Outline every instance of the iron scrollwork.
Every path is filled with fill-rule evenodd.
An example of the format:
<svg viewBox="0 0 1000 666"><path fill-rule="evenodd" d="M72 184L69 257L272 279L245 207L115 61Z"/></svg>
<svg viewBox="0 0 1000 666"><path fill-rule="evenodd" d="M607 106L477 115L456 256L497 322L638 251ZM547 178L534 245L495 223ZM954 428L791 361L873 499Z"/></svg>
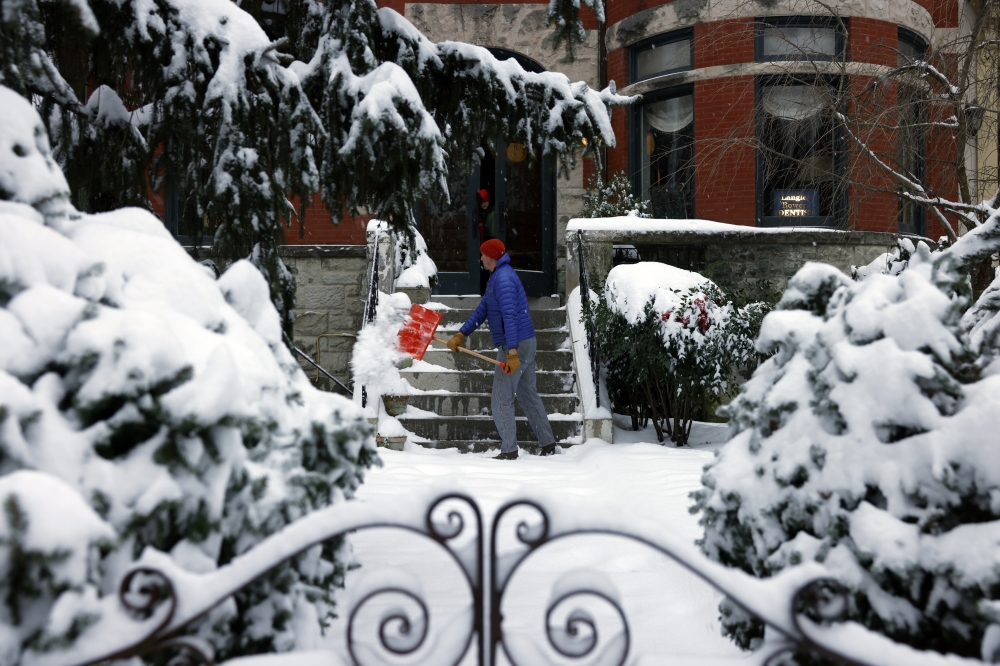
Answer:
<svg viewBox="0 0 1000 666"><path fill-rule="evenodd" d="M805 563L764 581L706 559L695 546L675 539L657 526L624 519L621 514L596 508L570 513L549 510L559 505L539 498L516 499L499 507L487 534L478 503L464 492L448 492L424 502L342 502L302 518L216 571L198 575L179 568L168 555L148 550L122 580L118 594L104 599L105 614L72 645L60 651L26 654L25 666L84 666L164 650L177 651L169 666L212 665L211 645L190 633L191 627L214 607L273 568L316 545L353 530L382 527L401 528L435 541L459 567L472 600L462 623L433 622L434 610L405 574L380 578L348 608L346 646L352 664L459 664L475 646L476 663L486 666L497 664L500 653L514 666L554 663L587 666L623 666L630 659L634 635L614 584L599 572L568 571L554 582L544 613L543 642L521 634L504 619L504 604L511 582L535 553L560 539L582 535L626 537L661 552L708 582L769 626L763 646L749 656L735 660L689 659L682 663L737 663L749 666L774 666L787 653L804 650L847 664L875 666L877 657L863 651L873 635L858 625L841 622L847 607L846 591L818 563ZM890 644L881 648L901 651L885 663L897 663L902 654L915 666L959 663L950 658ZM857 640L845 645L844 632Z"/></svg>

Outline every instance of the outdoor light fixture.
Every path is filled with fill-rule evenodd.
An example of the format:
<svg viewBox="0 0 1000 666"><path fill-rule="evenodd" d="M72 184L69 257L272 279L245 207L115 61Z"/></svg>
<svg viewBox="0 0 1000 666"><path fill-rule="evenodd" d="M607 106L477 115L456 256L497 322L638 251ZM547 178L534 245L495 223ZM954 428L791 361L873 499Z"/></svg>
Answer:
<svg viewBox="0 0 1000 666"><path fill-rule="evenodd" d="M527 151L522 143L512 143L507 146L506 151L507 160L513 163L519 163L524 161L527 156Z"/></svg>
<svg viewBox="0 0 1000 666"><path fill-rule="evenodd" d="M983 108L977 104L975 98L971 103L964 106L963 113L964 111L967 127L967 134L972 137L975 137L982 126L983 120L985 113Z"/></svg>

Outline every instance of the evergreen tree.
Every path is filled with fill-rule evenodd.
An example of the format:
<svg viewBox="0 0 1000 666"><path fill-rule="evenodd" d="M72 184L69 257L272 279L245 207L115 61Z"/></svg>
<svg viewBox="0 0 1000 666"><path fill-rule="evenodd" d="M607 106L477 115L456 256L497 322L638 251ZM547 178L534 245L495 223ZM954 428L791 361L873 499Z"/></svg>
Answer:
<svg viewBox="0 0 1000 666"><path fill-rule="evenodd" d="M81 214L69 203L69 187L51 154L43 122L26 100L0 85L0 375L0 653L4 664L19 664L28 653L67 649L101 618L100 598L115 594L124 571L148 548L165 552L181 567L200 573L220 567L301 516L350 497L377 456L362 415L348 399L314 389L283 343L280 319L262 274L248 261L237 261L217 280L187 255L152 214L134 207L96 215ZM215 610L194 630L214 647L219 658L314 644L333 611L333 593L350 561L339 539L280 566Z"/></svg>
<svg viewBox="0 0 1000 666"><path fill-rule="evenodd" d="M482 140L500 136L525 145L533 158L556 157L563 169L572 166L581 147L615 143L609 119L609 105L629 103L610 89L598 93L557 73L527 73L512 60L498 62L486 49L453 42L432 44L394 10L377 8L373 0L288 0L284 35L273 42L252 17L229 0L79 0L42 4L36 0L0 0L0 83L31 99L37 96L59 160L78 204L92 212L147 203L147 173L156 191L172 185L182 195L181 216L198 238L205 227L214 233L216 249L228 260L250 257L267 278L286 333L291 331L294 283L275 252L297 211L289 201L308 202L318 189L334 217L366 210L402 229L412 221L412 205L426 198L446 199L447 158L468 170L475 164ZM549 7L568 46L580 37L579 2L558 0ZM88 84L98 88L85 100Z"/></svg>
<svg viewBox="0 0 1000 666"><path fill-rule="evenodd" d="M971 309L970 270L1000 248L1000 211L992 210L988 220L942 252L931 253L925 244L908 245L906 270L873 270L864 281L854 282L832 266L809 263L794 276L778 307L763 322L757 350L774 355L762 365L729 408L731 439L704 473L703 488L694 495L705 531L701 546L711 558L762 578L806 560L821 561L849 588L847 618L911 646L996 661L1000 656L1000 615L996 613L1000 578L993 553L1000 510L1000 446L993 434L1000 429L1000 367L997 363L997 280ZM726 601L721 607L725 631L746 649L763 637L763 626Z"/></svg>
<svg viewBox="0 0 1000 666"><path fill-rule="evenodd" d="M611 180L606 183L599 174L589 181L584 199L584 217L599 218L634 215L641 218L647 218L651 216L648 210L649 201L642 201L633 194L633 185L624 171L614 174Z"/></svg>

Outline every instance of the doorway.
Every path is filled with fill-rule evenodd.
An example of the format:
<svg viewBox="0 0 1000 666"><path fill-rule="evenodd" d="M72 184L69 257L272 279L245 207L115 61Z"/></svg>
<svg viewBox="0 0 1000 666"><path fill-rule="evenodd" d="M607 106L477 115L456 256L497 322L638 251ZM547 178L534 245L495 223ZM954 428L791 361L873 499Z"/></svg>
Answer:
<svg viewBox="0 0 1000 666"><path fill-rule="evenodd" d="M433 293L466 295L481 294L485 284L479 260L479 247L481 240L478 190L485 189L489 194L494 223L494 235L504 243L528 296L547 296L556 293L556 176L554 161L540 156L529 156L521 144L509 144L503 136L496 140L494 153L484 142L484 154L473 173L466 175L450 164L448 182L451 202L447 204L424 203L419 207L418 226L428 245L428 252L438 267L439 283ZM499 59L514 58L527 71L544 72L540 65L522 55L500 49L488 49Z"/></svg>

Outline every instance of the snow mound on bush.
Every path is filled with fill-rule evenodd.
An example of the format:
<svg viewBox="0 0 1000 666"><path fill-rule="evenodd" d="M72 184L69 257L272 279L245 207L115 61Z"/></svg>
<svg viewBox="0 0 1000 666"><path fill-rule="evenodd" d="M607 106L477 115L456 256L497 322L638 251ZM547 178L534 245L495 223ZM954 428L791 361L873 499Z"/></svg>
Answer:
<svg viewBox="0 0 1000 666"><path fill-rule="evenodd" d="M924 243L914 247L904 271L871 272L859 283L829 265L809 263L795 275L777 309L765 317L757 344L760 353L771 353L729 408L731 439L703 475L704 488L694 495L706 530L701 547L714 559L764 578L805 560L820 560L850 588L848 618L914 647L979 657L986 637L1000 629L1000 616L988 609L1000 590L997 547L1000 525L1000 399L1000 377L980 360L987 342L995 343L996 311L977 304L977 316L961 318L970 298L966 268L995 250L1000 236L1000 218L994 217L948 250L932 255ZM762 627L733 605L722 604L724 629L746 648L762 637ZM997 283L985 298L995 298Z"/></svg>
<svg viewBox="0 0 1000 666"><path fill-rule="evenodd" d="M0 612L0 636L19 635L13 659L29 639L34 649L62 649L99 614L98 596L113 594L124 570L147 547L172 553L180 565L202 570L218 567L304 513L350 496L376 455L366 422L350 400L314 389L281 341L280 322L261 273L247 261L236 262L217 282L178 245L155 216L136 208L89 216L70 208L64 179L52 162L37 114L27 101L0 87L0 333L0 502L16 496L17 512L6 506L0 532L31 546L39 566L17 569L15 558L23 556L7 539L0 551L0 583L5 589L6 612ZM332 609L331 589L345 570L346 555L333 544L314 555L315 567L285 565L244 593L245 629L224 622L236 607L231 603L216 610L201 632L222 656L290 646L320 634L320 622ZM75 595L70 618L45 619L63 595ZM276 612L318 621L273 624ZM31 579L11 584L13 574ZM31 584L43 591L33 597Z"/></svg>
<svg viewBox="0 0 1000 666"><path fill-rule="evenodd" d="M658 262L640 262L633 264L623 264L612 268L608 275L605 288L605 294L610 307L624 316L630 324L635 325L646 319L646 306L652 299L654 311L659 312L676 310L681 301L681 296L692 291L703 292L716 286L711 280L697 273Z"/></svg>

